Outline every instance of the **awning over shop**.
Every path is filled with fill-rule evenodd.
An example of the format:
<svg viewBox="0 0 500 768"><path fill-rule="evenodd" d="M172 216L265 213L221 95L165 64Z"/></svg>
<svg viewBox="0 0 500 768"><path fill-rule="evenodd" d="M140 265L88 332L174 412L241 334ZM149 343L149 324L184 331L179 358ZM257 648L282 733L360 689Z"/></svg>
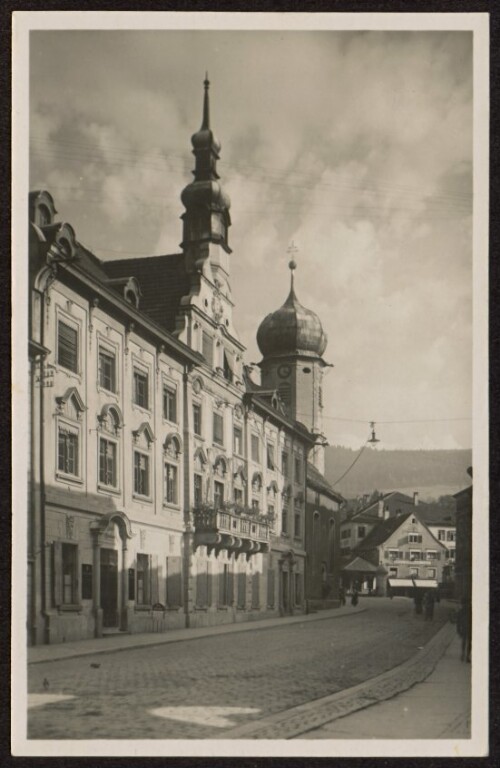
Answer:
<svg viewBox="0 0 500 768"><path fill-rule="evenodd" d="M410 588L415 586L413 580L409 579L405 579L389 578L388 582L391 588L403 587L404 588Z"/></svg>
<svg viewBox="0 0 500 768"><path fill-rule="evenodd" d="M413 587L421 589L437 589L438 585L436 580L432 579L390 578L389 577L388 582L391 588L409 588Z"/></svg>
<svg viewBox="0 0 500 768"><path fill-rule="evenodd" d="M432 588L436 589L438 588L438 584L436 580L432 579L415 579L414 582L416 587L421 588L425 588L429 589Z"/></svg>

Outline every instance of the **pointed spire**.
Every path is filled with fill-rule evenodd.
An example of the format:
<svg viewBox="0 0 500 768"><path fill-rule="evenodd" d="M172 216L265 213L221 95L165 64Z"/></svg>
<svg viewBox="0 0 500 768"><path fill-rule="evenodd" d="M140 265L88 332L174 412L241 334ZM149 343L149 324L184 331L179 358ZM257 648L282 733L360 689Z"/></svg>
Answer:
<svg viewBox="0 0 500 768"><path fill-rule="evenodd" d="M286 304L292 303L294 301L298 301L294 291L294 272L297 267L297 263L293 256L294 254L298 253L298 249L293 241L287 249L287 253L291 255L291 258L288 264L291 273L290 292L286 302Z"/></svg>
<svg viewBox="0 0 500 768"><path fill-rule="evenodd" d="M209 90L210 82L208 79L208 72L206 72L204 83L204 93L203 114L203 118L202 125L200 130L208 130L210 127L209 99Z"/></svg>

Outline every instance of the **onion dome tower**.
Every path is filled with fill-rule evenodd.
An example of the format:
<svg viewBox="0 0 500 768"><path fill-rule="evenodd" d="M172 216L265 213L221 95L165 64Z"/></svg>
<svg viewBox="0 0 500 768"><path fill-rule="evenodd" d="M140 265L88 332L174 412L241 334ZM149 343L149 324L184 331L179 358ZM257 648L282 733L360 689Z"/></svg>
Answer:
<svg viewBox="0 0 500 768"><path fill-rule="evenodd" d="M207 263L211 266L212 272L208 277L226 282L229 271L229 255L231 251L228 242L228 229L231 223L229 214L230 200L220 184L216 166L221 147L210 126L209 83L207 74L204 83L203 117L201 128L191 138L195 160L194 180L181 192L181 199L186 211L182 216L183 224L183 240L181 245L186 257L186 267L188 272L203 271Z"/></svg>
<svg viewBox="0 0 500 768"><path fill-rule="evenodd" d="M288 297L282 307L266 316L259 326L257 333L257 342L263 358L260 364L263 388L278 390L290 416L304 424L311 432L322 436L322 389L323 369L328 365L322 357L327 345L327 338L319 318L313 311L306 308L299 302L294 290L294 272L296 268L296 262L292 260L289 264L291 275L291 285ZM317 469L323 473L324 469L324 447L320 444L315 448L312 460Z"/></svg>

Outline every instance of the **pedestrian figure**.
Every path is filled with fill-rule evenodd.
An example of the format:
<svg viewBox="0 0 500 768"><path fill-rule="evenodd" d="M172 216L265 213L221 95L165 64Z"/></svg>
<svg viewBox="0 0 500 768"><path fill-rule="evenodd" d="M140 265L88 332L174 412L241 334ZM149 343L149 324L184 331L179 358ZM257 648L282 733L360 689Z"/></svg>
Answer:
<svg viewBox="0 0 500 768"><path fill-rule="evenodd" d="M339 590L339 597L341 605L341 606L345 606L346 604L346 598L345 589L342 585Z"/></svg>
<svg viewBox="0 0 500 768"><path fill-rule="evenodd" d="M422 596L419 592L417 592L414 599L415 607L415 613L418 615L422 614L423 597Z"/></svg>
<svg viewBox="0 0 500 768"><path fill-rule="evenodd" d="M433 620L434 612L434 596L431 591L427 591L424 596L424 613L425 619L430 621Z"/></svg>
<svg viewBox="0 0 500 768"><path fill-rule="evenodd" d="M358 603L358 592L356 588L354 588L352 594L351 600L351 604L352 606L356 606Z"/></svg>
<svg viewBox="0 0 500 768"><path fill-rule="evenodd" d="M471 644L472 622L472 614L471 603L464 598L462 598L462 603L461 608L457 616L457 631L461 638L461 660L470 663L471 659Z"/></svg>

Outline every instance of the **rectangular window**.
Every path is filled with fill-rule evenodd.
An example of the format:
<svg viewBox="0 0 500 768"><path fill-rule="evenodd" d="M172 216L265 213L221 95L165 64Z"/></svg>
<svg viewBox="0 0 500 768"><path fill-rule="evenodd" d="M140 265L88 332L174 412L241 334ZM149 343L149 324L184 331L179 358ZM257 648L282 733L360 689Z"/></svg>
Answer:
<svg viewBox="0 0 500 768"><path fill-rule="evenodd" d="M79 437L78 433L69 429L63 427L59 427L58 436L58 471L70 475L77 477L79 476Z"/></svg>
<svg viewBox="0 0 500 768"><path fill-rule="evenodd" d="M61 548L62 560L62 604L69 605L73 605L78 602L77 589L77 545L63 543Z"/></svg>
<svg viewBox="0 0 500 768"><path fill-rule="evenodd" d="M267 445L267 468L271 470L275 469L274 447L275 446L269 443Z"/></svg>
<svg viewBox="0 0 500 768"><path fill-rule="evenodd" d="M421 534L413 533L409 533L408 538L409 543L421 543L422 541L422 536Z"/></svg>
<svg viewBox="0 0 500 768"><path fill-rule="evenodd" d="M101 437L99 445L99 483L102 485L108 486L116 488L117 484L117 474L116 470L117 466L116 454L117 448L116 444L112 441L102 438Z"/></svg>
<svg viewBox="0 0 500 768"><path fill-rule="evenodd" d="M142 453L136 451L134 454L134 493L144 496L149 496L149 457Z"/></svg>
<svg viewBox="0 0 500 768"><path fill-rule="evenodd" d="M432 579L436 578L436 569L434 568L427 568L427 577Z"/></svg>
<svg viewBox="0 0 500 768"><path fill-rule="evenodd" d="M224 484L215 480L214 485L214 505L216 509L222 507L224 499Z"/></svg>
<svg viewBox="0 0 500 768"><path fill-rule="evenodd" d="M82 573L81 586L81 595L82 599L92 599L92 564L82 564L81 569Z"/></svg>
<svg viewBox="0 0 500 768"><path fill-rule="evenodd" d="M177 392L175 388L168 386L164 386L163 391L163 418L173 423L177 423Z"/></svg>
<svg viewBox="0 0 500 768"><path fill-rule="evenodd" d="M198 474L194 474L194 504L197 508L201 505L202 501L202 476Z"/></svg>
<svg viewBox="0 0 500 768"><path fill-rule="evenodd" d="M451 549L448 551L448 555L449 559L454 560L455 558L455 550Z"/></svg>
<svg viewBox="0 0 500 768"><path fill-rule="evenodd" d="M169 463L165 463L164 488L164 499L166 503L178 505L178 470L177 466Z"/></svg>
<svg viewBox="0 0 500 768"><path fill-rule="evenodd" d="M398 559L398 550L393 549L389 549L388 552L388 558L392 560L394 560Z"/></svg>
<svg viewBox="0 0 500 768"><path fill-rule="evenodd" d="M282 454L282 472L285 477L288 477L289 469L289 465L288 463L289 459L287 451L283 451Z"/></svg>
<svg viewBox="0 0 500 768"><path fill-rule="evenodd" d="M302 480L302 460L300 456L296 456L294 464L295 468L295 482L299 484Z"/></svg>
<svg viewBox="0 0 500 768"><path fill-rule="evenodd" d="M259 436L252 434L251 437L251 457L253 461L259 463L260 461L260 453L259 446L260 448Z"/></svg>
<svg viewBox="0 0 500 768"><path fill-rule="evenodd" d="M241 427L234 427L234 443L233 450L235 454L239 456L243 455L243 435Z"/></svg>
<svg viewBox="0 0 500 768"><path fill-rule="evenodd" d="M137 405L146 409L148 408L148 375L144 372L134 368L133 377L133 402Z"/></svg>
<svg viewBox="0 0 500 768"><path fill-rule="evenodd" d="M366 534L366 530L365 526L358 526L358 538L364 538Z"/></svg>
<svg viewBox="0 0 500 768"><path fill-rule="evenodd" d="M128 600L135 600L135 569L129 567L128 572Z"/></svg>
<svg viewBox="0 0 500 768"><path fill-rule="evenodd" d="M436 551L434 550L427 550L427 559L430 560L435 560L436 558Z"/></svg>
<svg viewBox="0 0 500 768"><path fill-rule="evenodd" d="M397 578L398 574L398 570L397 567L389 567L389 577L393 578Z"/></svg>
<svg viewBox="0 0 500 768"><path fill-rule="evenodd" d="M410 550L410 560L414 560L413 561L422 559L421 558L421 554L420 550Z"/></svg>
<svg viewBox="0 0 500 768"><path fill-rule="evenodd" d="M409 569L409 573L411 577L412 576L418 577L419 573L419 571L418 567L411 567L410 565Z"/></svg>
<svg viewBox="0 0 500 768"><path fill-rule="evenodd" d="M223 423L223 416L218 413L213 413L213 442L219 445L223 445L224 442L223 437L224 424Z"/></svg>
<svg viewBox="0 0 500 768"><path fill-rule="evenodd" d="M150 559L149 555L143 554L137 554L137 577L136 600L137 604L142 605L151 605L150 576Z"/></svg>
<svg viewBox="0 0 500 768"><path fill-rule="evenodd" d="M242 506L243 504L243 493L242 489L236 488L234 488L234 501L237 505Z"/></svg>
<svg viewBox="0 0 500 768"><path fill-rule="evenodd" d="M78 372L78 330L64 322L59 320L58 324L57 359L58 364L74 372Z"/></svg>
<svg viewBox="0 0 500 768"><path fill-rule="evenodd" d="M456 538L456 532L454 531L448 530L447 533L446 540L449 541L454 542Z"/></svg>
<svg viewBox="0 0 500 768"><path fill-rule="evenodd" d="M202 337L202 353L209 367L213 368L213 340L210 334L203 330Z"/></svg>
<svg viewBox="0 0 500 768"><path fill-rule="evenodd" d="M256 499L252 499L251 505L252 509L254 512L258 512L259 510L259 501Z"/></svg>
<svg viewBox="0 0 500 768"><path fill-rule="evenodd" d="M288 533L288 510L284 508L282 511L281 520L281 531L284 535Z"/></svg>
<svg viewBox="0 0 500 768"><path fill-rule="evenodd" d="M200 404L194 403L193 406L193 431L195 435L202 436L202 412Z"/></svg>
<svg viewBox="0 0 500 768"><path fill-rule="evenodd" d="M298 537L299 535L300 537L300 514L296 513L295 512L294 519L294 536Z"/></svg>
<svg viewBox="0 0 500 768"><path fill-rule="evenodd" d="M445 539L445 530L443 529L439 529L438 532L438 540L440 541L444 541Z"/></svg>
<svg viewBox="0 0 500 768"><path fill-rule="evenodd" d="M116 392L116 364L115 355L111 352L102 348L99 348L99 382L101 387L111 392Z"/></svg>

